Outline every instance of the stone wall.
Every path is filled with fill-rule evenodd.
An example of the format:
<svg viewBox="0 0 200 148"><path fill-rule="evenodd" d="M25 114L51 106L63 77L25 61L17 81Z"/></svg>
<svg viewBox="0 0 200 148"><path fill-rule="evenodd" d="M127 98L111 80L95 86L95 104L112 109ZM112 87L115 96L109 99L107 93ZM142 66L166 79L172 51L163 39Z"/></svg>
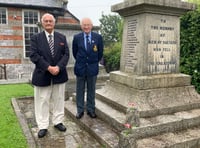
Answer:
<svg viewBox="0 0 200 148"><path fill-rule="evenodd" d="M33 70L34 65L31 63L30 59L24 56L25 55L24 42L23 17L23 9L22 7L18 7L10 6L8 7L4 6L7 12L7 24L1 24L0 33L0 79L4 79L5 78L9 79L24 78L28 78L30 77ZM70 53L71 54L71 43L73 35L79 31L80 31L79 20L66 10L64 16L56 16L57 20L56 29L59 32L64 33L67 37L67 41L69 45ZM59 5L58 1L32 1L32 3L29 1L23 2L25 1L16 1L10 0L12 1L7 1L3 4L12 3L13 6L13 4L16 2L19 6L20 2L25 4L28 2L33 5L36 3L41 5L48 6L56 6L54 7L60 6L61 8L61 5ZM43 16L41 15L46 12L38 8L36 11L40 12L39 16ZM73 56L70 56L70 60L69 64L73 64L74 63L72 57ZM42 29L40 23L37 23L38 26L42 32ZM60 27L61 24L64 27ZM0 1L0 3L3 2L5 1ZM61 0L60 0L60 4L61 4ZM6 72L6 77L5 75Z"/></svg>

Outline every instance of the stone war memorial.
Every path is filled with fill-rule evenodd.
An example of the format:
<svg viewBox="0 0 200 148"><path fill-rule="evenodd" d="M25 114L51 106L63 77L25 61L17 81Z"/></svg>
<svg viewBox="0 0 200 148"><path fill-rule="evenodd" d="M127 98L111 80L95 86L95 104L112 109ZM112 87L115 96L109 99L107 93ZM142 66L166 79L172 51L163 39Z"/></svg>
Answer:
<svg viewBox="0 0 200 148"><path fill-rule="evenodd" d="M187 148L191 147L200 148L200 97L191 84L191 76L179 72L180 46L180 16L189 11L195 9L195 5L178 0L125 0L121 3L111 6L111 10L118 13L123 17L124 21L122 48L121 52L120 71L115 71L110 73L110 77L105 86L97 91L97 97L100 98L122 112L127 116L130 113L125 111L131 106L134 110L132 114L133 116L132 120L123 119L125 124L131 124L128 128L122 131L119 137L119 147L124 148L162 148L166 147L175 148Z"/></svg>

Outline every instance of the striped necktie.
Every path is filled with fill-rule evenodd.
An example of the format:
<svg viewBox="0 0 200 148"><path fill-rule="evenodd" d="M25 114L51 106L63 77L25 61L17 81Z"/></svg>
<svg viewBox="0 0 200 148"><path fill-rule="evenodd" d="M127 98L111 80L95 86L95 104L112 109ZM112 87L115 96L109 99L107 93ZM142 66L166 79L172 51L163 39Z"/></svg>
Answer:
<svg viewBox="0 0 200 148"><path fill-rule="evenodd" d="M49 37L49 43L50 51L53 58L54 56L54 47L53 36L51 35L47 36Z"/></svg>

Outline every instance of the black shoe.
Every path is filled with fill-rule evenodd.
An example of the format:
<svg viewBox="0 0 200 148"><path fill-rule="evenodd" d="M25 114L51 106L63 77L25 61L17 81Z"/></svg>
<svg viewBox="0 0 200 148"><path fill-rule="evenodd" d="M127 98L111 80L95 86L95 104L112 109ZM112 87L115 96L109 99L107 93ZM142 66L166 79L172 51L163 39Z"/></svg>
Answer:
<svg viewBox="0 0 200 148"><path fill-rule="evenodd" d="M84 113L85 112L80 112L82 113L77 113L76 116L77 119L81 119L83 117Z"/></svg>
<svg viewBox="0 0 200 148"><path fill-rule="evenodd" d="M41 129L38 133L38 138L42 138L43 137L47 134L47 129Z"/></svg>
<svg viewBox="0 0 200 148"><path fill-rule="evenodd" d="M66 131L66 127L61 123L58 124L54 126L54 127L58 129L60 131L64 131L62 132Z"/></svg>
<svg viewBox="0 0 200 148"><path fill-rule="evenodd" d="M93 112L87 112L87 116L88 115L92 118L96 118L98 116Z"/></svg>

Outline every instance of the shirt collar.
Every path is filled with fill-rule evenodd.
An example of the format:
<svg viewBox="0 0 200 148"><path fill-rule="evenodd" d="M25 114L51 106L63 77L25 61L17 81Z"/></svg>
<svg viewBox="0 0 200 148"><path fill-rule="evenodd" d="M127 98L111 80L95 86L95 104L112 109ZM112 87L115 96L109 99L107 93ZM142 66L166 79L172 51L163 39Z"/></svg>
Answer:
<svg viewBox="0 0 200 148"><path fill-rule="evenodd" d="M87 35L88 35L90 40L91 36L91 31L89 34L84 33L84 37L85 39Z"/></svg>
<svg viewBox="0 0 200 148"><path fill-rule="evenodd" d="M45 30L45 34L47 38L49 37L47 36L52 35L52 38L54 36L54 32L53 30L51 34L50 34Z"/></svg>

